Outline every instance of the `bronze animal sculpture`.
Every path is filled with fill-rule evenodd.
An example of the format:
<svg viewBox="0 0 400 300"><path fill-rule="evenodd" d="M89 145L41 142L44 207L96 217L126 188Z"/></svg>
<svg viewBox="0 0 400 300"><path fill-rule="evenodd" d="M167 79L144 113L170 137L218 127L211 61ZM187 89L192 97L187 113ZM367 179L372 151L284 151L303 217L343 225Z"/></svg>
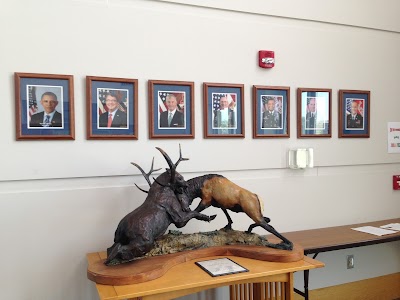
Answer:
<svg viewBox="0 0 400 300"><path fill-rule="evenodd" d="M183 177L176 170L179 163L183 160L181 150L179 159L174 165L166 153L162 149L156 148L161 152L168 162L170 169L158 176L156 180L162 185L155 183L151 184L149 177L153 171L153 163L150 171L146 173L139 166L135 164L143 174L150 186L148 193L144 203L123 218L120 222L115 232L114 243L111 247L107 249L107 258L104 264L108 265L132 260L143 255L152 249L155 240L165 233L168 227L171 223L175 224L178 228L185 226L188 221L193 218L205 221L210 221L214 219L216 215L208 216L195 211L183 211L176 194L183 191L186 188L187 184Z"/></svg>
<svg viewBox="0 0 400 300"><path fill-rule="evenodd" d="M273 234L282 240L282 243L278 244L277 247L282 249L289 250L293 250L293 244L278 232L269 224L270 220L262 215L262 202L257 195L235 184L223 176L216 174L210 174L193 178L187 181L188 186L184 193L189 199L182 202L191 204L194 199L199 197L201 200L195 211L200 212L210 206L218 207L222 209L227 218L228 222L224 229L232 229L232 221L226 209L236 212L245 212L255 223L250 226L247 231L249 234L255 227L260 226L269 232Z"/></svg>

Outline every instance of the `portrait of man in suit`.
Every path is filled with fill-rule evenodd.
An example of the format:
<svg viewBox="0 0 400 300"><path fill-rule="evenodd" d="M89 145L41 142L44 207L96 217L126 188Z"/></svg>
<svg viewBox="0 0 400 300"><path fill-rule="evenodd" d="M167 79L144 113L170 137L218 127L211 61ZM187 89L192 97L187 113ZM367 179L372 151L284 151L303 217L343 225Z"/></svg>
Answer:
<svg viewBox="0 0 400 300"><path fill-rule="evenodd" d="M168 94L166 97L165 103L167 108L167 110L162 112L160 115L159 120L159 127L162 128L180 128L185 127L185 125L184 114L178 110L178 104L176 96L172 94Z"/></svg>
<svg viewBox="0 0 400 300"><path fill-rule="evenodd" d="M265 129L276 128L282 128L282 115L276 109L276 104L275 97L273 96L263 96L262 101L264 107L264 111L262 115L262 119L261 128Z"/></svg>
<svg viewBox="0 0 400 300"><path fill-rule="evenodd" d="M314 97L308 97L307 100L307 108L305 125L306 129L313 129L317 127L317 109L316 98Z"/></svg>
<svg viewBox="0 0 400 300"><path fill-rule="evenodd" d="M52 127L63 127L63 121L62 114L55 110L59 102L55 93L51 92L44 92L41 97L40 102L44 110L44 111L33 114L30 119L29 126L32 127L45 127L43 128Z"/></svg>
<svg viewBox="0 0 400 300"><path fill-rule="evenodd" d="M105 98L106 106L108 111L102 113L99 117L99 121L98 126L101 128L127 128L127 114L119 109L120 104L118 100L116 95L112 93L106 93Z"/></svg>
<svg viewBox="0 0 400 300"><path fill-rule="evenodd" d="M346 128L353 129L362 129L364 128L363 117L359 112L359 110L360 106L358 102L352 99L346 99L347 101L351 101L351 105L350 112L347 116Z"/></svg>
<svg viewBox="0 0 400 300"><path fill-rule="evenodd" d="M233 109L229 108L229 102L226 96L222 96L219 101L219 109L215 110L214 111L213 128L231 128L236 127L236 121L235 112Z"/></svg>

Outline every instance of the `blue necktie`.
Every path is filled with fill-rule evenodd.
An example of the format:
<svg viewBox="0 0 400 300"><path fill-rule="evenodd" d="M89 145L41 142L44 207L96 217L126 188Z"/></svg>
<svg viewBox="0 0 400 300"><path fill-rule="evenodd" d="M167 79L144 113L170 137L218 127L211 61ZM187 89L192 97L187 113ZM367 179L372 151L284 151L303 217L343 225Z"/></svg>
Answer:
<svg viewBox="0 0 400 300"><path fill-rule="evenodd" d="M50 125L50 115L46 115L45 122L44 120L44 125L45 127L49 127Z"/></svg>
<svg viewBox="0 0 400 300"><path fill-rule="evenodd" d="M171 124L172 118L172 113L169 113L168 120L168 126L172 125Z"/></svg>

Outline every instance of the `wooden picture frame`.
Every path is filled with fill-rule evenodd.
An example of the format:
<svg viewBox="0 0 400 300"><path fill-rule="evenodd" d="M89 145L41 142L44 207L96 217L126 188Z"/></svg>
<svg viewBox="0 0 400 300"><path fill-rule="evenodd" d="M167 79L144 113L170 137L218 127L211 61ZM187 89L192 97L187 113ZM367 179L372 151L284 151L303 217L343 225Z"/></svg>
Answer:
<svg viewBox="0 0 400 300"><path fill-rule="evenodd" d="M297 138L310 138L331 137L331 99L332 89L312 88L297 88Z"/></svg>
<svg viewBox="0 0 400 300"><path fill-rule="evenodd" d="M253 85L253 138L290 138L290 87L278 86L263 86Z"/></svg>
<svg viewBox="0 0 400 300"><path fill-rule="evenodd" d="M75 140L74 115L74 92L73 75L67 75L45 74L27 73L14 73L15 89L16 117L16 140Z"/></svg>
<svg viewBox="0 0 400 300"><path fill-rule="evenodd" d="M138 79L115 78L92 76L86 76L86 103L87 139L120 140L132 139L137 141L138 137Z"/></svg>
<svg viewBox="0 0 400 300"><path fill-rule="evenodd" d="M356 90L339 90L339 123L338 130L339 138L370 138L370 91Z"/></svg>
<svg viewBox="0 0 400 300"><path fill-rule="evenodd" d="M203 113L205 114L204 121L204 138L245 138L244 106L244 84L210 83L203 83ZM224 108L223 110L220 109L221 105L221 98Z"/></svg>
<svg viewBox="0 0 400 300"><path fill-rule="evenodd" d="M194 82L182 81L148 80L149 100L149 135L150 139L168 139L181 138L193 139L195 138L194 101Z"/></svg>

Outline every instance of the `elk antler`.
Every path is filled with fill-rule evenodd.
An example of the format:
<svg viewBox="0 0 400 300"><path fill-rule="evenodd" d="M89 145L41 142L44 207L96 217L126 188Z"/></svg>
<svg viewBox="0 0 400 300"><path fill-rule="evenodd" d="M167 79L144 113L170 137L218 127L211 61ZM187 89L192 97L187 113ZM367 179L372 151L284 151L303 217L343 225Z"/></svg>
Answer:
<svg viewBox="0 0 400 300"><path fill-rule="evenodd" d="M175 169L181 161L186 161L190 159L188 158L184 158L183 159L181 150L181 146L179 143L179 148L180 156L178 160L175 164Z"/></svg>
<svg viewBox="0 0 400 300"><path fill-rule="evenodd" d="M173 185L175 182L175 172L176 168L181 161L190 160L187 158L182 158L181 146L179 143L180 156L177 162L174 164L168 155L165 151L158 147L155 148L160 151L166 160L170 168L171 176L170 180L170 184Z"/></svg>
<svg viewBox="0 0 400 300"><path fill-rule="evenodd" d="M165 151L158 147L155 148L160 151L164 157L168 164L170 169L170 184L174 184L175 182L175 171L176 167L175 166L172 162L172 161L168 155Z"/></svg>
<svg viewBox="0 0 400 300"><path fill-rule="evenodd" d="M151 188L151 186L150 175L154 172L159 171L161 168L155 170L153 169L154 165L154 158L153 156L151 168L149 172L147 174L138 164L131 162L131 164L137 167L141 172L144 177L148 183ZM141 188L135 183L135 186L140 190L146 193L148 193L148 191L144 190Z"/></svg>

